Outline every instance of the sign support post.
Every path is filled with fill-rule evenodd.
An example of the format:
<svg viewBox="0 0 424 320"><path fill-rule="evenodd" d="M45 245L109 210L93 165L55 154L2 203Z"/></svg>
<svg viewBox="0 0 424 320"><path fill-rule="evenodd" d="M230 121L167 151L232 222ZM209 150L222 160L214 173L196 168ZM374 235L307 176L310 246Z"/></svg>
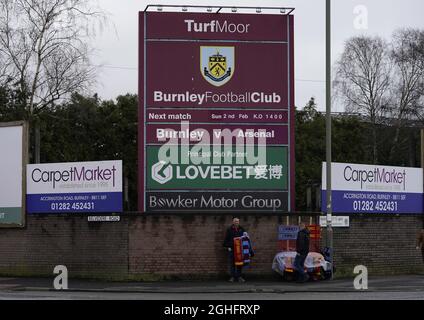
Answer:
<svg viewBox="0 0 424 320"><path fill-rule="evenodd" d="M326 0L326 166L327 166L326 170L327 178L326 176L327 204L327 242L330 250L331 274L331 279L333 279L333 244L332 219L331 186L331 163L332 159L331 148L331 0Z"/></svg>

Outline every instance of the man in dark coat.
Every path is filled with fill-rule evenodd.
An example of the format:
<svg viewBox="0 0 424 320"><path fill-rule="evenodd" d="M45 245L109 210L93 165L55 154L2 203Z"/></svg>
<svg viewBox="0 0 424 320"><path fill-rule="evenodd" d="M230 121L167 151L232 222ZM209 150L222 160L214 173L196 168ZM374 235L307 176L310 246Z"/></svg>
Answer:
<svg viewBox="0 0 424 320"><path fill-rule="evenodd" d="M233 224L227 229L223 245L228 251L228 257L230 268L230 273L231 277L229 281L232 282L246 282L241 276L242 266L236 266L234 260L234 238L241 237L245 232L244 228L239 225L240 222L238 217L233 217Z"/></svg>
<svg viewBox="0 0 424 320"><path fill-rule="evenodd" d="M301 222L299 225L299 231L297 236L296 245L296 250L297 254L293 263L294 267L297 271L299 276L298 281L301 282L306 282L309 278L308 274L304 272L304 263L309 252L309 247L310 237L308 229L306 227L305 223Z"/></svg>

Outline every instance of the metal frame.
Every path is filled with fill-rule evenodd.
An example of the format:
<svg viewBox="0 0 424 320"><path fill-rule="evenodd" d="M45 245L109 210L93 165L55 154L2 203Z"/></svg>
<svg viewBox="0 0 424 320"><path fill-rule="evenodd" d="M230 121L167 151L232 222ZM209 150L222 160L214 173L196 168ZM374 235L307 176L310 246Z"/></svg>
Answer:
<svg viewBox="0 0 424 320"><path fill-rule="evenodd" d="M144 10L144 12L148 12L150 8L157 8L155 9L161 11L165 8L181 8L181 9L185 8L184 12L188 12L186 8L206 9L205 13L216 13L220 13L222 9L238 10L239 9L254 10L254 13L258 13L257 11L258 9L261 10L259 13L262 13L262 10L275 10L279 10L281 15L289 15L296 9L291 7L267 7L255 6L257 7L249 6L217 6L195 5L172 5L148 4ZM217 11L213 12L213 9ZM200 12L195 12L198 13Z"/></svg>

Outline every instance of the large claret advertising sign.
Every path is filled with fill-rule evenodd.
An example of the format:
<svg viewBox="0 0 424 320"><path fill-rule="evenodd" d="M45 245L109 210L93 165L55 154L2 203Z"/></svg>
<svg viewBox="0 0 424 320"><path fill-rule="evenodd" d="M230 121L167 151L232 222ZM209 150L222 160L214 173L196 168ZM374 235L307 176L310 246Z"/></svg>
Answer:
<svg viewBox="0 0 424 320"><path fill-rule="evenodd" d="M353 213L398 214L406 213L413 214L419 214L423 213L423 169L419 168L368 165L360 164L332 163L332 204L333 212L338 213ZM322 171L322 210L326 213L326 166L323 162Z"/></svg>
<svg viewBox="0 0 424 320"><path fill-rule="evenodd" d="M117 161L80 162L70 163L32 164L27 166L27 211L29 214L38 213L71 213L122 212L123 208L122 195L122 161Z"/></svg>
<svg viewBox="0 0 424 320"><path fill-rule="evenodd" d="M293 15L184 13L166 12L140 12L139 140L139 210L143 212L196 211L200 212L215 211L289 212L294 210L294 98Z"/></svg>

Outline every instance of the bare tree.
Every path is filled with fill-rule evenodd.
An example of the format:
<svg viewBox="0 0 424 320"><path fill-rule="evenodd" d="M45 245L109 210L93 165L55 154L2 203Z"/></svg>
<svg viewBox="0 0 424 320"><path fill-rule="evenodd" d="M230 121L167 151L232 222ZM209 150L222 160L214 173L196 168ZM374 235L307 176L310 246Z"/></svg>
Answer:
<svg viewBox="0 0 424 320"><path fill-rule="evenodd" d="M394 33L392 43L392 49L391 56L395 70L391 84L391 102L389 110L389 115L393 120L396 130L390 152L390 159L392 160L399 142L400 130L405 126L405 122L409 120L415 120L422 116L423 109L424 81L424 31L416 29L400 29Z"/></svg>
<svg viewBox="0 0 424 320"><path fill-rule="evenodd" d="M373 159L374 163L378 163L377 147L377 126L385 110L390 83L391 65L387 45L384 40L379 37L372 38L363 36L358 36L350 39L346 42L344 51L336 66L336 73L335 88L338 95L343 101L348 112L358 112L365 115L371 123L372 127Z"/></svg>
<svg viewBox="0 0 424 320"><path fill-rule="evenodd" d="M89 59L90 51L89 44L97 23L101 23L105 16L101 12L92 10L88 0L0 0L0 61L2 62L3 76L0 72L0 81L9 81L13 78L13 86L24 96L27 119L37 128L37 115L45 108L52 106L60 100L69 96L72 92L85 90L94 79L95 68L90 66ZM39 158L39 154L36 150L36 163Z"/></svg>

